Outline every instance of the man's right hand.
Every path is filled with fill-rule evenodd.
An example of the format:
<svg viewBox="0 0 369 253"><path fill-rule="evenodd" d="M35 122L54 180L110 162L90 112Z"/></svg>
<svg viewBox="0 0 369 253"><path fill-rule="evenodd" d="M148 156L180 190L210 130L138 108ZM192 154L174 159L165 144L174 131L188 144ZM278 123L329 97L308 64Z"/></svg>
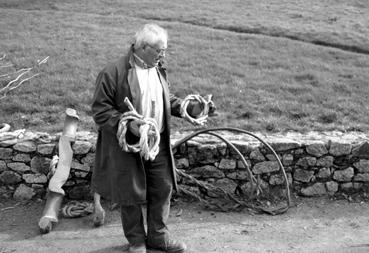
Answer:
<svg viewBox="0 0 369 253"><path fill-rule="evenodd" d="M128 128L131 133L138 137L140 137L140 131L139 129L141 125L145 124L146 123L142 120L140 119L136 119L134 120L133 120L129 122L128 123Z"/></svg>

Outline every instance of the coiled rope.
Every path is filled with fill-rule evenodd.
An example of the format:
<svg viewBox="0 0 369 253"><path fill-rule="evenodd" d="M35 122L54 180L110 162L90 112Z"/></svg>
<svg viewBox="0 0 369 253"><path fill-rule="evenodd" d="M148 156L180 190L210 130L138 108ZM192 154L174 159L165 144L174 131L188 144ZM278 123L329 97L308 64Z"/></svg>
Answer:
<svg viewBox="0 0 369 253"><path fill-rule="evenodd" d="M61 210L62 215L67 218L74 218L86 216L91 214L94 210L94 204L86 201L70 201L66 205L65 204Z"/></svg>
<svg viewBox="0 0 369 253"><path fill-rule="evenodd" d="M185 97L181 105L180 111L181 117L186 119L190 122L195 125L199 125L203 126L206 122L208 117L212 96L213 95L208 95L206 100L204 97L196 94L192 94ZM191 101L196 101L200 103L202 108L203 108L200 114L194 118L194 117L190 116L187 111L187 108Z"/></svg>
<svg viewBox="0 0 369 253"><path fill-rule="evenodd" d="M142 157L146 160L154 160L159 151L160 135L159 129L157 124L155 120L151 118L146 118L139 114L137 112L127 97L124 100L124 102L129 108L131 110L123 114L119 122L117 134L118 142L122 149L126 152L139 152ZM128 123L132 120L140 120L144 122L139 129L140 135L140 139L138 143L134 144L128 144L126 140L126 133L128 129Z"/></svg>

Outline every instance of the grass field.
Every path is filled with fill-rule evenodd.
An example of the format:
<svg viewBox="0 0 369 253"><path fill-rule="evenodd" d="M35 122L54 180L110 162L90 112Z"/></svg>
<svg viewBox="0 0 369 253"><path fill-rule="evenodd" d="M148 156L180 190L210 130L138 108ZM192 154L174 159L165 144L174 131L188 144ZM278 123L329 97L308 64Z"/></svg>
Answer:
<svg viewBox="0 0 369 253"><path fill-rule="evenodd" d="M138 27L145 23L154 22L166 28L169 33L169 49L167 55L167 65L173 93L182 96L193 93L212 94L218 109L218 116L210 119L208 126L232 126L251 131L280 132L291 130L302 132L311 130L322 131L336 130L369 132L369 2L365 0L252 0L146 1L118 0L0 0L0 56L6 54L5 58L0 61L0 91L17 75L3 76L26 67L33 67L29 74L41 74L8 93L0 101L0 123L10 123L13 129L26 128L39 131L58 132L62 130L65 108L71 107L76 109L81 118L79 130L95 130L89 110L96 76L106 63L117 59L126 52ZM190 125L179 119L172 122L175 130L191 129ZM38 66L37 61L49 56L47 63Z"/></svg>

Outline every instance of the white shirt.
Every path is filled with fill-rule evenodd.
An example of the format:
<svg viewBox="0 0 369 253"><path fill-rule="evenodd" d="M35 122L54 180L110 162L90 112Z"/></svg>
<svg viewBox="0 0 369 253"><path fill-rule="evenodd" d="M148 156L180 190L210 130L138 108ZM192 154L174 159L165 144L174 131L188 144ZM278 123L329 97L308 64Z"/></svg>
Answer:
<svg viewBox="0 0 369 253"><path fill-rule="evenodd" d="M163 97L163 90L162 85L159 78L156 67L149 68L145 69L140 67L135 63L135 67L140 88L142 115L146 117L154 118L158 125L158 128L162 133L163 129L163 116L164 112Z"/></svg>

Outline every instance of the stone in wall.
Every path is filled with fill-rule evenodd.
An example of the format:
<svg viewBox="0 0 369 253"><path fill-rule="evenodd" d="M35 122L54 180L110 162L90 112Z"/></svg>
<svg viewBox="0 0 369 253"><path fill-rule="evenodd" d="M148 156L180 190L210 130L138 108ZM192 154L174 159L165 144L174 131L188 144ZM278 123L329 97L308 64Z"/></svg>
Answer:
<svg viewBox="0 0 369 253"><path fill-rule="evenodd" d="M87 154L91 149L92 145L93 144L87 141L76 141L72 144L73 154L79 155L82 154Z"/></svg>
<svg viewBox="0 0 369 253"><path fill-rule="evenodd" d="M224 170L232 170L236 169L236 161L232 159L228 159L222 158L218 167L219 169Z"/></svg>
<svg viewBox="0 0 369 253"><path fill-rule="evenodd" d="M299 148L297 149L292 151L293 155L297 157L299 157L305 154L305 150L301 148Z"/></svg>
<svg viewBox="0 0 369 253"><path fill-rule="evenodd" d="M216 162L218 159L217 149L216 145L212 145L208 144L208 145L199 146L195 147L189 147L188 150L189 162L191 165L199 163L202 164L207 164Z"/></svg>
<svg viewBox="0 0 369 253"><path fill-rule="evenodd" d="M369 182L369 173L358 173L358 174L354 176L354 181Z"/></svg>
<svg viewBox="0 0 369 253"><path fill-rule="evenodd" d="M312 180L314 176L314 171L307 170L303 169L296 169L293 178L298 181L307 183L311 181L313 181Z"/></svg>
<svg viewBox="0 0 369 253"><path fill-rule="evenodd" d="M52 143L48 144L39 144L37 147L37 151L39 154L46 155L51 155L56 147L56 144Z"/></svg>
<svg viewBox="0 0 369 253"><path fill-rule="evenodd" d="M88 172L80 171L75 171L77 170L73 171L74 176L78 178L85 178L87 177L89 173Z"/></svg>
<svg viewBox="0 0 369 253"><path fill-rule="evenodd" d="M91 167L93 167L95 162L95 153L89 153L84 157L83 157L81 161L83 164L87 164Z"/></svg>
<svg viewBox="0 0 369 253"><path fill-rule="evenodd" d="M304 195L301 191L308 195L313 195L317 192L324 193L322 186L316 183L320 183L325 186L327 194L331 195L339 191L359 190L369 186L369 154L366 154L369 149L369 143L353 147L342 139L344 143L332 142L326 142L329 138L318 138L303 145L289 144L287 139L276 141L282 143L280 147L275 146L288 175L288 180L293 182L293 186L296 191ZM208 142L206 136L191 144L181 145L181 156L176 153L176 163L179 168L194 172L199 174L193 174L205 182L227 184L233 183L231 193L239 183L241 187L248 183L248 175L246 167L224 142ZM50 158L55 149L57 144L49 143L36 144L36 150L33 146L36 142L30 142L21 142L13 149L15 143L5 146L0 142L0 188L2 187L12 194L22 184L27 187L31 185L37 195L48 187L45 175L49 172ZM249 145L241 139L234 141L230 141L236 145L245 156L247 162L256 177L265 184L265 188L272 193L275 190L282 189L283 181L279 166L269 150L258 142L253 142ZM77 138L74 148L76 150L69 179L65 185L71 191L71 195L77 198L78 194L74 187L89 185L89 177L95 160L94 147L95 143ZM181 183L186 183L184 179Z"/></svg>
<svg viewBox="0 0 369 253"><path fill-rule="evenodd" d="M266 154L265 156L267 160L272 161L277 161L277 158L278 157L279 160L283 160L282 159L281 155L277 154L277 157L275 155L273 154Z"/></svg>
<svg viewBox="0 0 369 253"><path fill-rule="evenodd" d="M23 174L22 177L25 182L29 184L46 184L47 182L47 177L43 174Z"/></svg>
<svg viewBox="0 0 369 253"><path fill-rule="evenodd" d="M302 195L310 197L315 196L322 196L327 194L326 187L325 189L325 184L323 183L318 182L311 186L304 188L301 189L301 191Z"/></svg>
<svg viewBox="0 0 369 253"><path fill-rule="evenodd" d="M13 150L10 148L0 148L0 159L11 159L12 157Z"/></svg>
<svg viewBox="0 0 369 253"><path fill-rule="evenodd" d="M281 185L285 184L285 176L284 178L283 174L274 174L270 176L269 180L269 184L272 185ZM287 179L289 184L291 185L293 180L292 181L292 177L290 173L286 173Z"/></svg>
<svg viewBox="0 0 369 253"><path fill-rule="evenodd" d="M3 184L8 185L16 184L21 182L22 181L22 177L18 173L11 171L5 171L0 174L0 180Z"/></svg>
<svg viewBox="0 0 369 253"><path fill-rule="evenodd" d="M237 163L237 168L241 170L244 170L248 168L251 168L251 161L249 160L244 159L246 160L246 164L243 164L245 163L241 160L238 160Z"/></svg>
<svg viewBox="0 0 369 253"><path fill-rule="evenodd" d="M29 154L16 154L12 159L13 161L18 162L25 162L23 163L31 161L31 158Z"/></svg>
<svg viewBox="0 0 369 253"><path fill-rule="evenodd" d="M76 183L74 179L70 178L69 178L64 185L64 187L70 187L76 185Z"/></svg>
<svg viewBox="0 0 369 253"><path fill-rule="evenodd" d="M317 159L315 157L307 156L308 157L303 157L298 160L296 164L298 166L305 168L311 167L316 165Z"/></svg>
<svg viewBox="0 0 369 253"><path fill-rule="evenodd" d="M35 190L31 187L29 187L24 184L20 184L17 188L14 193L13 198L17 200L28 200L32 199L32 197L36 195L36 194Z"/></svg>
<svg viewBox="0 0 369 253"><path fill-rule="evenodd" d="M264 156L258 148L254 149L250 154L250 159L252 160L261 162L266 160Z"/></svg>
<svg viewBox="0 0 369 253"><path fill-rule="evenodd" d="M27 153L35 152L37 147L35 143L32 141L23 141L25 142L20 142L14 145L13 148L14 150L22 152Z"/></svg>
<svg viewBox="0 0 369 253"><path fill-rule="evenodd" d="M7 166L5 162L5 161L0 160L0 173L6 170L7 170Z"/></svg>
<svg viewBox="0 0 369 253"><path fill-rule="evenodd" d="M325 156L320 158L319 158L316 163L316 166L321 167L328 167L328 168L332 166L333 165L334 157L332 156Z"/></svg>
<svg viewBox="0 0 369 253"><path fill-rule="evenodd" d="M10 169L20 173L31 171L31 168L27 165L23 163L17 162L7 163L8 168L10 168Z"/></svg>
<svg viewBox="0 0 369 253"><path fill-rule="evenodd" d="M321 143L315 143L307 145L306 148L307 153L311 155L316 157L320 157L328 153L328 151L324 143L323 142Z"/></svg>
<svg viewBox="0 0 369 253"><path fill-rule="evenodd" d="M50 163L51 159L46 157L40 156L36 156L32 158L31 163L31 170L35 173L41 173L47 175L49 171Z"/></svg>
<svg viewBox="0 0 369 253"><path fill-rule="evenodd" d="M355 148L353 148L352 153L353 157L357 157L363 159L369 159L369 144L368 142L364 142Z"/></svg>
<svg viewBox="0 0 369 253"><path fill-rule="evenodd" d="M341 190L345 192L349 192L355 189L354 188L354 187L352 182L348 182L340 184L340 186Z"/></svg>
<svg viewBox="0 0 369 253"><path fill-rule="evenodd" d="M282 163L284 166L288 166L293 164L294 159L293 155L288 153L289 154L284 154L282 157Z"/></svg>
<svg viewBox="0 0 369 253"><path fill-rule="evenodd" d="M330 168L328 168L324 167L324 168L319 169L318 174L317 173L316 177L322 179L326 179L330 178L331 174Z"/></svg>
<svg viewBox="0 0 369 253"><path fill-rule="evenodd" d="M190 174L196 177L207 178L224 178L225 176L223 172L218 169L214 166L208 165L204 165L206 166L198 167L194 168L188 171Z"/></svg>
<svg viewBox="0 0 369 253"><path fill-rule="evenodd" d="M343 170L338 170L334 171L333 175L333 179L340 182L346 182L351 181L354 175L354 169L351 167L348 168Z"/></svg>
<svg viewBox="0 0 369 253"><path fill-rule="evenodd" d="M256 174L270 173L271 172L277 171L280 169L279 166L278 162L274 161L264 161L266 162L261 162L257 163L253 166L252 171Z"/></svg>
<svg viewBox="0 0 369 253"><path fill-rule="evenodd" d="M225 155L226 157L227 151L227 144L223 143L217 145L217 149L220 155L224 157Z"/></svg>
<svg viewBox="0 0 369 253"><path fill-rule="evenodd" d="M330 182L326 182L326 188L329 195L332 195L338 191L338 187L339 185L337 182L333 181L328 181Z"/></svg>
<svg viewBox="0 0 369 253"><path fill-rule="evenodd" d="M78 160L74 159L73 159L71 164L71 168L77 170L83 171L85 172L89 172L90 170L90 166L87 164L81 164Z"/></svg>
<svg viewBox="0 0 369 253"><path fill-rule="evenodd" d="M358 190L362 188L362 183L358 182L345 182L347 183L342 183L340 186L342 191L347 192L353 192Z"/></svg>
<svg viewBox="0 0 369 253"><path fill-rule="evenodd" d="M301 148L301 143L298 142L290 139L284 138L283 139L272 141L269 143L270 145L277 153L299 148L300 146Z"/></svg>
<svg viewBox="0 0 369 253"><path fill-rule="evenodd" d="M229 178L235 180L244 180L249 178L248 173L247 171L235 171L237 172L233 172L226 175Z"/></svg>
<svg viewBox="0 0 369 253"><path fill-rule="evenodd" d="M363 183L359 182L353 182L353 187L355 190L359 190L363 187Z"/></svg>
<svg viewBox="0 0 369 253"><path fill-rule="evenodd" d="M331 142L330 145L329 153L334 156L336 156L349 155L351 151L352 147L352 145L348 143L345 143Z"/></svg>
<svg viewBox="0 0 369 253"><path fill-rule="evenodd" d="M243 156L248 156L252 150L252 147L247 143L243 141L231 141L231 142L240 152ZM233 150L233 149L229 147L230 153L231 156L234 157L238 157L238 156L237 152Z"/></svg>
<svg viewBox="0 0 369 253"><path fill-rule="evenodd" d="M369 173L369 160L365 160L363 159L358 162L354 163L353 166L361 173Z"/></svg>
<svg viewBox="0 0 369 253"><path fill-rule="evenodd" d="M214 184L214 186L218 187L222 189L227 192L234 193L237 186L237 182L236 184L233 180L226 178L221 178L223 179L216 180Z"/></svg>

